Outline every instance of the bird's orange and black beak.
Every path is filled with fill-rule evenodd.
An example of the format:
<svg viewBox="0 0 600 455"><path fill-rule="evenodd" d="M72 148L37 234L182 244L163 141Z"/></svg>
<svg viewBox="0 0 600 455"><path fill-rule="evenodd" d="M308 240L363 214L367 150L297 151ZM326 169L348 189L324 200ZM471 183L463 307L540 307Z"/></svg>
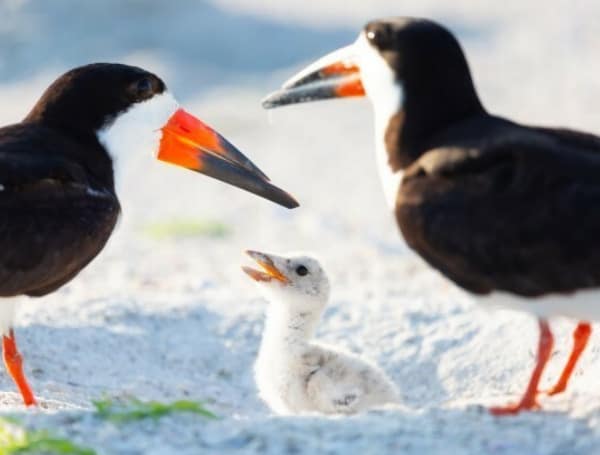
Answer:
<svg viewBox="0 0 600 455"><path fill-rule="evenodd" d="M355 46L351 45L337 50L321 58L298 73L283 84L282 88L267 96L262 102L264 108L268 109L287 105L333 98L350 97L361 97L366 95L360 76L360 69L357 63Z"/></svg>
<svg viewBox="0 0 600 455"><path fill-rule="evenodd" d="M254 280L258 282L268 282L275 280L285 285L291 282L280 269L277 263L284 263L285 259L275 255L249 250L245 253L250 257L260 266L262 270L258 270L247 266L242 267L243 271L247 274Z"/></svg>
<svg viewBox="0 0 600 455"><path fill-rule="evenodd" d="M289 194L271 183L266 175L234 146L218 133L197 118L182 109L178 109L169 119L162 129L162 136L157 157L160 160L173 164L204 174L250 192L288 208L295 208L300 204Z"/></svg>

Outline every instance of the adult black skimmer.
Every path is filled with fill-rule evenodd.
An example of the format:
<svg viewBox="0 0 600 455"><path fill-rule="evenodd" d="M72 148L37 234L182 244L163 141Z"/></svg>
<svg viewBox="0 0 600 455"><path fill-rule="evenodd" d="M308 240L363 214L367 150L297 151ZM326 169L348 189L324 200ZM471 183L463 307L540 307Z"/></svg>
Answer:
<svg viewBox="0 0 600 455"><path fill-rule="evenodd" d="M562 374L550 394L564 391L578 359L585 347L591 332L590 320L600 320L600 235L600 137L571 130L524 126L488 113L478 98L465 57L455 37L443 27L429 20L400 18L372 21L367 24L355 43L326 56L299 73L263 101L266 108L319 99L368 95L374 107L378 159L386 193L404 238L428 263L485 304L497 303L533 313L539 317L540 336L537 362L524 396L517 404L491 409L494 414L506 414L538 408L537 396L539 380L552 349L553 338L546 318L559 315L581 320L574 333L574 347Z"/></svg>
<svg viewBox="0 0 600 455"><path fill-rule="evenodd" d="M12 327L15 296L42 296L54 291L77 275L103 248L117 222L120 206L115 192L112 155L130 153L155 153L157 158L213 177L291 208L298 205L292 197L269 182L267 178L253 163L215 131L179 107L159 77L139 68L117 64L92 64L71 70L57 79L47 90L23 121L0 129L0 270L0 326L3 336L3 358L8 371L18 386L26 405L34 404L35 400L24 374Z"/></svg>

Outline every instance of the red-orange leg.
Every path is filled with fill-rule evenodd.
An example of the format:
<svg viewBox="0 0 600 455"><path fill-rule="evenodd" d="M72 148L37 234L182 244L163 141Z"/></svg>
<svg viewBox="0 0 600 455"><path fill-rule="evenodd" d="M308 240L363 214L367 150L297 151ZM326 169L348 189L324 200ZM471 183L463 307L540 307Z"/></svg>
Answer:
<svg viewBox="0 0 600 455"><path fill-rule="evenodd" d="M537 401L538 387L543 371L551 355L553 344L553 337L547 321L543 319L538 319L540 334L538 348L537 361L529 382L528 386L524 395L518 403L509 405L504 407L494 407L490 409L491 414L499 416L502 415L516 414L524 410L529 410L538 409L539 405Z"/></svg>
<svg viewBox="0 0 600 455"><path fill-rule="evenodd" d="M573 349L562 373L557 383L548 391L548 395L554 395L565 391L569 380L580 357L586 346L590 337L592 330L591 325L587 322L580 322L573 333Z"/></svg>
<svg viewBox="0 0 600 455"><path fill-rule="evenodd" d="M27 381L22 368L22 357L17 348L13 329L11 329L8 336L4 335L3 338L3 357L6 368L9 374L17 386L22 396L25 406L35 405L36 403L33 393Z"/></svg>

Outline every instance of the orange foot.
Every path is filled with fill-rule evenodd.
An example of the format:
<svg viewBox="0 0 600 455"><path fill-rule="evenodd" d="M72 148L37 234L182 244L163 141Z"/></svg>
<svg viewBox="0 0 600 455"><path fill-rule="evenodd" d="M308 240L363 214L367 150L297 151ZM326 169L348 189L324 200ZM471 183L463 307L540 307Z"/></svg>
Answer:
<svg viewBox="0 0 600 455"><path fill-rule="evenodd" d="M16 342L13 330L11 329L8 336L3 336L3 358L7 371L19 389L25 405L28 406L37 404L32 391L27 381L22 368L22 358L17 349Z"/></svg>
<svg viewBox="0 0 600 455"><path fill-rule="evenodd" d="M540 409L537 399L539 382L545 366L550 357L553 345L553 337L548 324L544 319L539 319L540 336L539 339L537 361L524 396L519 403L501 407L494 407L490 409L490 413L497 416L510 415L515 415L522 411L535 410Z"/></svg>
<svg viewBox="0 0 600 455"><path fill-rule="evenodd" d="M518 414L522 411L529 411L538 410L541 408L535 398L532 400L523 400L518 403L508 405L504 406L493 407L489 409L490 413L495 416L514 415Z"/></svg>

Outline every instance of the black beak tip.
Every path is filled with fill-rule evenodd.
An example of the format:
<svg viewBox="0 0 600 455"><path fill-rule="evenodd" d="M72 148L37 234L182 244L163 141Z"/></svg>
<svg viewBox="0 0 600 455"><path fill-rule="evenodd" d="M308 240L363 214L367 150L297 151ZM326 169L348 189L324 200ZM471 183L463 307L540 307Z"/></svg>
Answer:
<svg viewBox="0 0 600 455"><path fill-rule="evenodd" d="M261 186L258 191L251 191L260 196L288 209L293 209L299 207L299 202L290 194L284 190L278 187L267 182L263 182L266 184L266 187Z"/></svg>
<svg viewBox="0 0 600 455"><path fill-rule="evenodd" d="M293 197L291 195L287 194L287 198L283 201L282 200L282 205L288 209L294 209L300 206L299 202Z"/></svg>
<svg viewBox="0 0 600 455"><path fill-rule="evenodd" d="M263 108L266 109L277 107L278 105L276 101L279 96L279 91L277 91L271 93L264 98L261 102Z"/></svg>

